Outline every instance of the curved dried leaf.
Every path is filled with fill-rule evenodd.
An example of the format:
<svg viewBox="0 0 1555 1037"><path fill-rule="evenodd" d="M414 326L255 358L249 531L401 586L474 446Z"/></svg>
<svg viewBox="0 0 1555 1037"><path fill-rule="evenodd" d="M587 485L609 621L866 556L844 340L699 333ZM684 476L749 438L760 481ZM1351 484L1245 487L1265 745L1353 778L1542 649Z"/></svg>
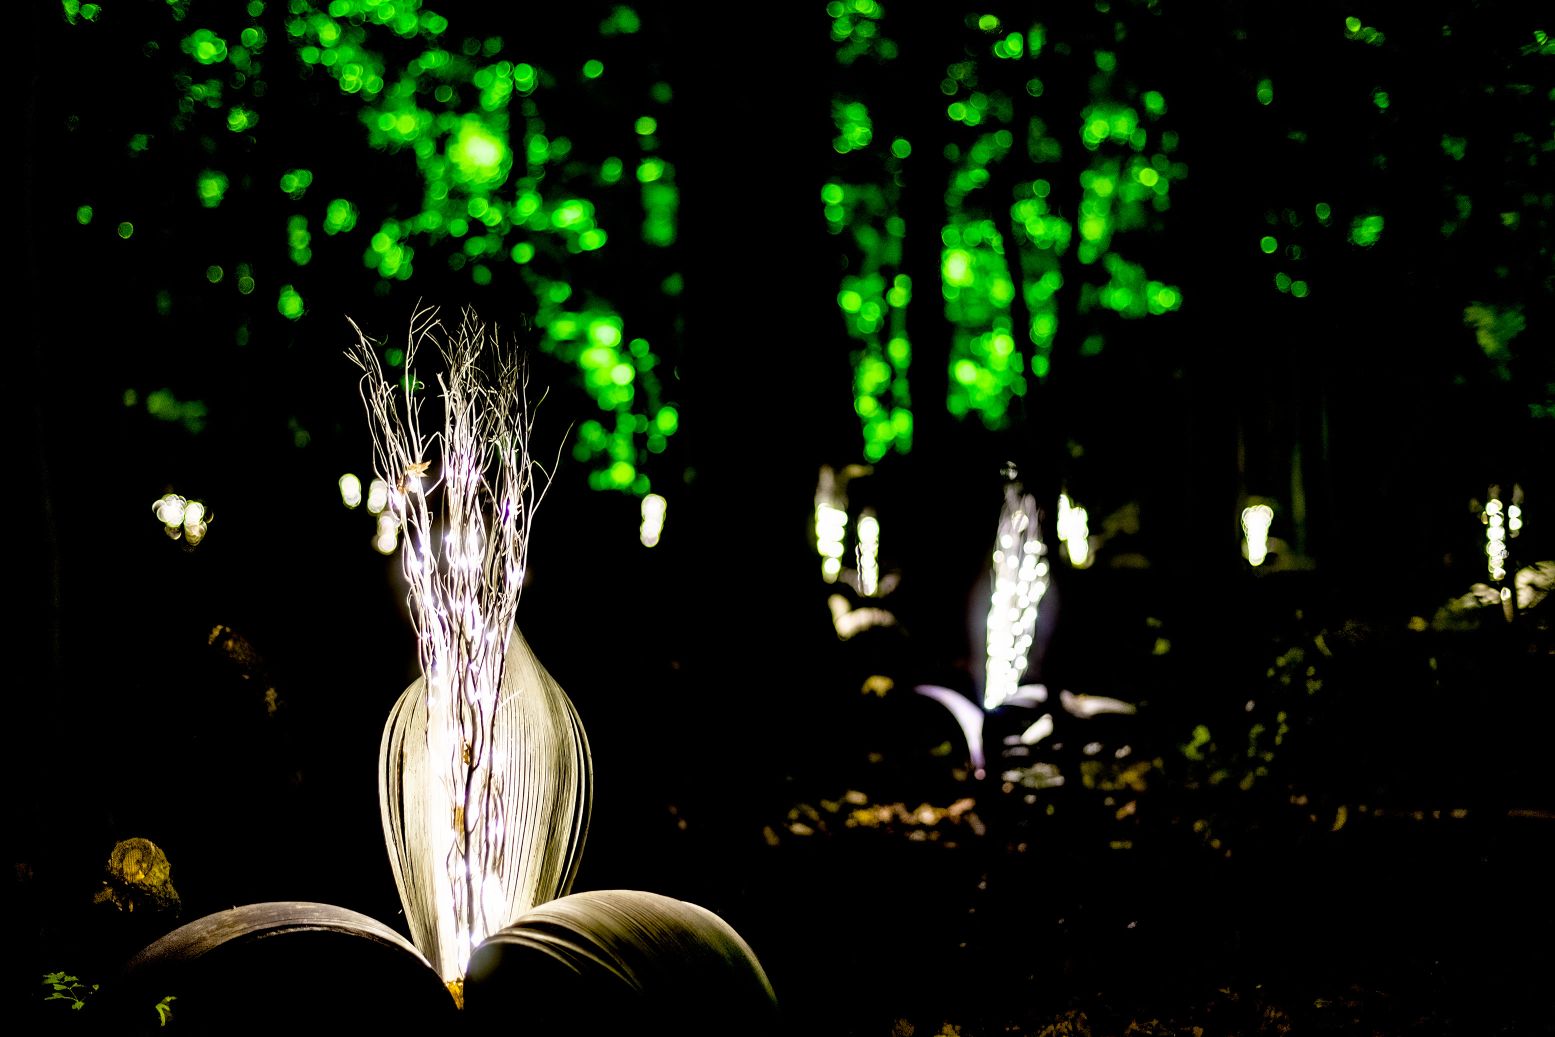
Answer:
<svg viewBox="0 0 1555 1037"><path fill-rule="evenodd" d="M465 963L438 914L449 910L448 867L437 847L449 845L459 827L468 827L469 844L481 846L486 873L470 876L473 943L513 921L529 908L569 892L579 865L591 808L592 768L586 737L575 708L515 628L507 651L487 756L490 780L481 790L486 798L466 817L462 803L443 789L427 739L428 714L426 680L418 679L402 695L390 713L380 750L380 801L386 841L396 882L414 940L445 978L462 974Z"/></svg>
<svg viewBox="0 0 1555 1037"><path fill-rule="evenodd" d="M776 998L768 978L751 949L729 924L703 907L657 894L626 889L578 893L541 905L491 937L474 953L465 985L465 1008L472 1021L521 1018L537 1032L597 1033L756 1034L772 1031L776 1022Z"/></svg>

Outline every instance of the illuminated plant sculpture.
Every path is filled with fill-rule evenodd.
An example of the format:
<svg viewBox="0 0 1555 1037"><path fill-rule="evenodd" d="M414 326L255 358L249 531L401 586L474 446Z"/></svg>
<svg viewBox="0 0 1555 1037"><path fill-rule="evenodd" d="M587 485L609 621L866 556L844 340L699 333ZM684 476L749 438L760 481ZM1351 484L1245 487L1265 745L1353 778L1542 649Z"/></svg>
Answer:
<svg viewBox="0 0 1555 1037"><path fill-rule="evenodd" d="M589 814L591 777L587 744L575 710L516 629L515 614L524 575L530 522L550 477L530 456L531 417L522 363L468 310L450 335L430 309L414 315L404 353L404 377L389 378L374 346L360 333L349 355L362 371L361 390L373 435L375 472L390 488L391 514L405 529L400 549L423 675L398 699L386 726L380 754L380 800L391 863L414 941L457 996L475 946L532 907L566 893L576 872ZM440 351L446 372L437 377L443 419L441 431L428 435L421 424L426 385L417 380L415 360L428 341Z"/></svg>
<svg viewBox="0 0 1555 1037"><path fill-rule="evenodd" d="M177 990L179 1024L194 1033L266 1032L294 1025L294 1000L309 999L309 1022L319 1032L449 1032L456 1006L477 1021L542 1033L673 1032L684 1035L775 1034L775 994L753 952L726 922L703 908L644 891L607 890L568 895L579 863L590 811L592 779L588 747L577 713L516 629L515 614L526 566L529 524L551 476L528 454L532 426L523 365L469 310L450 335L430 309L414 314L403 358L405 376L389 379L375 347L360 333L348 354L359 368L386 517L406 534L399 541L422 672L391 709L379 751L379 802L392 869L415 946L374 919L332 905L293 901L250 904L200 918L167 934L135 955L97 1002L101 1030L135 1030L168 989ZM446 370L437 379L443 427L429 436L421 425L427 387L416 378L416 357L427 342L437 346ZM344 989L374 989L371 998L312 998L322 974Z"/></svg>
<svg viewBox="0 0 1555 1037"><path fill-rule="evenodd" d="M984 778L986 761L983 733L987 714L1004 706L1032 707L1047 701L1047 688L1040 684L1022 684L1036 640L1038 609L1048 585L1049 567L1040 533L1040 517L1034 496L1023 492L1013 463L1005 469L1006 481L991 564L989 609L985 627L986 667L980 704L949 688L936 685L917 685L915 691L944 705L957 721L967 742L974 776ZM1030 745L1051 733L1052 717L1046 714L1036 722L1047 730L1026 743ZM1041 730L1034 724L1023 740Z"/></svg>

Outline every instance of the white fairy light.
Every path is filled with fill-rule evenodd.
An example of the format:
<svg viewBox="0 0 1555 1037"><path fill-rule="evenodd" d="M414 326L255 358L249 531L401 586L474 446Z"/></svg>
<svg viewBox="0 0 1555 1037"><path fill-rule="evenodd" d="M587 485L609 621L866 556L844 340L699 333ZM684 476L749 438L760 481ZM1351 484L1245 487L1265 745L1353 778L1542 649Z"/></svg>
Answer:
<svg viewBox="0 0 1555 1037"><path fill-rule="evenodd" d="M467 311L455 333L444 336L432 310L415 315L404 357L405 378L387 376L376 349L360 332L349 357L362 369L361 392L373 434L375 472L367 494L368 511L379 514L374 546L387 555L399 544L423 674L427 677L424 735L418 719L391 718L391 724L416 724L425 749L415 745L411 775L433 807L411 819L420 843L393 864L417 943L446 981L459 982L475 945L510 921L528 863L509 852L511 776L495 768L493 737L509 644L520 640L514 629L531 519L550 477L528 454L532 424L522 365ZM424 387L414 375L417 349L429 339L438 345L448 374L439 376L445 426L435 435L424 434L419 420ZM423 861L432 861L433 876L417 871ZM537 484L536 468L547 478Z"/></svg>
<svg viewBox="0 0 1555 1037"><path fill-rule="evenodd" d="M361 480L354 473L344 473L338 481L338 486L342 499L343 504L349 509L354 509L360 506L363 501Z"/></svg>
<svg viewBox="0 0 1555 1037"><path fill-rule="evenodd" d="M1267 557L1268 533L1273 517L1273 509L1264 504L1257 504L1244 509L1241 514L1241 523L1244 531L1246 556L1250 564L1255 567L1262 565Z"/></svg>
<svg viewBox="0 0 1555 1037"><path fill-rule="evenodd" d="M389 486L383 479L375 478L369 483L366 505L369 512L375 515L383 513L387 508L389 501Z"/></svg>
<svg viewBox="0 0 1555 1037"><path fill-rule="evenodd" d="M153 511L158 520L170 531L168 535L176 537L183 523L186 504L185 497L169 492L153 504Z"/></svg>
<svg viewBox="0 0 1555 1037"><path fill-rule="evenodd" d="M838 486L835 474L829 466L822 466L816 493L814 521L817 551L821 557L823 578L827 583L835 582L841 574L847 523L846 501Z"/></svg>
<svg viewBox="0 0 1555 1037"><path fill-rule="evenodd" d="M393 554L398 548L398 542L399 522L392 514L384 513L378 516L373 542L373 546L382 554L387 555Z"/></svg>
<svg viewBox="0 0 1555 1037"><path fill-rule="evenodd" d="M207 509L201 501L188 501L184 508L182 523L182 529L185 541L191 547L198 546L204 539L208 530L207 517Z"/></svg>
<svg viewBox="0 0 1555 1037"><path fill-rule="evenodd" d="M873 596L879 593L880 586L878 557L879 553L879 522L873 512L866 510L860 518L857 525L858 544L856 549L859 592L866 596Z"/></svg>
<svg viewBox="0 0 1555 1037"><path fill-rule="evenodd" d="M209 513L205 505L198 500L189 500L178 494L170 492L152 503L153 514L162 524L165 535L174 540L182 539L191 547L198 546L207 534Z"/></svg>
<svg viewBox="0 0 1555 1037"><path fill-rule="evenodd" d="M840 574L847 518L846 512L826 503L821 503L816 506L815 519L818 551L822 558L823 578L828 582L835 582Z"/></svg>
<svg viewBox="0 0 1555 1037"><path fill-rule="evenodd" d="M1048 564L1045 559L1046 547L1041 540L1035 499L1029 494L1020 494L1017 482L1007 483L992 560L992 594L986 626L987 665L984 692L984 709L993 710L1016 694L1029 661L1029 653L1034 643L1039 604L1048 585Z"/></svg>
<svg viewBox="0 0 1555 1037"><path fill-rule="evenodd" d="M1497 581L1505 579L1506 573L1505 567L1509 552L1506 544L1507 534L1506 517L1503 512L1503 501L1493 496L1486 504L1481 516L1482 522L1487 526L1486 541L1487 567L1492 580ZM1518 509L1518 528L1521 529L1521 510Z"/></svg>
<svg viewBox="0 0 1555 1037"><path fill-rule="evenodd" d="M1077 568L1086 568L1090 563L1088 517L1087 509L1076 507L1066 493L1060 493L1056 519L1056 529L1059 539L1065 543L1072 565Z"/></svg>
<svg viewBox="0 0 1555 1037"><path fill-rule="evenodd" d="M659 542L663 528L667 510L667 501L662 495L651 493L642 498L641 509L640 542L646 547L655 547Z"/></svg>

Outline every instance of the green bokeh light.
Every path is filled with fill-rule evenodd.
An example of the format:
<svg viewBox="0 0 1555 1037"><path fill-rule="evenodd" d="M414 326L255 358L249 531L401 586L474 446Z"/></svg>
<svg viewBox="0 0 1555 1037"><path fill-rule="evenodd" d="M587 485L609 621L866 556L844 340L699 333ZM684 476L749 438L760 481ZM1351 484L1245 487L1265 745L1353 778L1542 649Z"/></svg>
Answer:
<svg viewBox="0 0 1555 1037"><path fill-rule="evenodd" d="M600 33L605 36L634 34L641 29L641 20L635 11L630 7L623 5L614 7L609 15L600 25Z"/></svg>
<svg viewBox="0 0 1555 1037"><path fill-rule="evenodd" d="M203 207L214 208L221 204L229 185L228 177L223 172L212 170L205 170L197 177L197 192Z"/></svg>
<svg viewBox="0 0 1555 1037"><path fill-rule="evenodd" d="M101 12L100 5L89 3L82 3L78 0L62 0L62 8L67 24L74 26L81 22L95 22Z"/></svg>
<svg viewBox="0 0 1555 1037"><path fill-rule="evenodd" d="M313 175L311 170L300 168L286 171L279 179L279 189L294 200L301 200L312 183Z"/></svg>
<svg viewBox="0 0 1555 1037"><path fill-rule="evenodd" d="M291 284L283 286L279 293L277 304L277 310L283 316L291 320L298 320L304 314L304 305L302 297Z"/></svg>
<svg viewBox="0 0 1555 1037"><path fill-rule="evenodd" d="M456 169L455 178L482 187L497 187L505 180L511 161L511 153L504 134L493 129L474 116L465 116L447 147L447 156Z"/></svg>
<svg viewBox="0 0 1555 1037"><path fill-rule="evenodd" d="M219 64L228 58L228 47L224 40L208 29L199 29L182 41L182 49L202 65L210 65Z"/></svg>
<svg viewBox="0 0 1555 1037"><path fill-rule="evenodd" d="M1352 222L1350 233L1350 241L1357 246L1368 247L1375 245L1380 238L1385 223L1383 215L1373 213L1356 217Z"/></svg>
<svg viewBox="0 0 1555 1037"><path fill-rule="evenodd" d="M612 234L631 231L631 211L640 199L643 241L667 249L677 242L680 190L665 142L656 137L669 111L657 108L639 123L636 154L611 157L568 139L565 120L539 108L560 83L549 70L515 60L499 36L447 38L449 19L423 8L421 0L290 0L282 6L253 0L218 20L174 34L177 110L169 132L197 134L212 166L264 169L290 200L284 233L294 283L278 287L271 259L262 286L248 263L198 265L211 285L232 284L241 295L275 292L277 312L289 320L307 319L304 297L319 302L302 278L329 236L351 234L366 215L365 232L355 246L383 294L427 261L461 271L477 284L535 292L541 349L578 365L592 398L611 419L605 450L588 454L592 468L608 475L622 461L631 467L625 489L639 493L648 485L647 454L664 452L679 419L654 424L666 403L655 367L663 363L639 336L628 351L619 338L625 317L594 292L600 268L590 257L616 248ZM290 64L356 102L358 132L378 151L403 154L421 178L420 204L362 213L356 206L369 196L315 200L307 192L337 174L335 169L284 168L299 157L291 133L267 134L275 83L264 79ZM648 311L667 335L674 306L663 298L681 291L677 257L668 256L645 284L664 289ZM196 181L202 205L229 207L238 199L239 180L211 169ZM879 54L878 7L850 0L851 35ZM602 35L630 36L643 26L634 8L614 3L599 26ZM619 89L637 89L638 104L669 105L675 94L668 83L622 77ZM581 353L594 347L599 326L615 327L614 358L585 370ZM606 227L591 194L626 178L628 168L637 176L637 191L612 192L605 210L616 223ZM585 78L599 78L613 50L592 58L573 51ZM130 138L131 155L141 155L154 143L150 133ZM260 228L266 251L277 247L280 227ZM182 0L170 7L179 22L189 6ZM93 209L81 205L76 219L89 222ZM135 229L125 220L118 233L128 239Z"/></svg>
<svg viewBox="0 0 1555 1037"><path fill-rule="evenodd" d="M349 232L355 228L359 214L356 206L347 199L335 198L328 203L324 220L324 227L326 234L333 235Z"/></svg>
<svg viewBox="0 0 1555 1037"><path fill-rule="evenodd" d="M226 123L228 130L235 133L241 133L253 128L258 124L259 120L258 114L242 106L233 106L228 112Z"/></svg>

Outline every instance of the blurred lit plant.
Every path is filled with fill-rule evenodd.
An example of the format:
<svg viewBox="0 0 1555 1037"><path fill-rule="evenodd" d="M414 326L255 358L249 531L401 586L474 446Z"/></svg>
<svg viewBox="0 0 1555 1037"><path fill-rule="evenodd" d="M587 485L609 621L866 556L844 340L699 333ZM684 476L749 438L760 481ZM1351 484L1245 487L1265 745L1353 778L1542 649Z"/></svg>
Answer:
<svg viewBox="0 0 1555 1037"><path fill-rule="evenodd" d="M1023 492L1012 471L1005 488L1005 499L999 518L992 560L992 592L986 623L986 678L983 691L983 707L991 711L1015 697L1030 662L1040 605L1049 583L1049 567L1046 547L1041 538L1038 512L1034 497Z"/></svg>
<svg viewBox="0 0 1555 1037"><path fill-rule="evenodd" d="M1045 86L1033 73L1050 41L1043 23L1009 25L994 14L967 16L968 42L939 84L949 125L943 153L951 165L941 238L940 288L953 339L948 360L948 409L959 418L976 413L989 428L1004 428L1016 400L1027 395L1031 377L1046 378L1059 325L1059 292L1067 286L1078 298L1073 311L1083 317L1099 308L1129 319L1164 314L1181 307L1181 290L1149 277L1142 266L1112 250L1115 233L1152 228L1169 205L1170 184L1186 175L1186 166L1172 159L1178 135L1153 129L1167 109L1159 91L1142 91L1118 77L1116 53L1097 48L1089 101L1080 112L1079 149L1050 133L1043 113ZM904 311L912 286L901 267L906 226L900 214L905 162L915 152L911 142L876 125L867 95L858 86L833 98L835 175L821 190L829 231L843 237L847 271L837 298L849 336L854 340L855 406L864 427L864 453L870 461L912 446L908 370L911 356ZM878 38L886 11L872 2L828 5L840 63L850 65L857 56L857 37ZM895 47L879 54L870 80L881 100L904 88L885 77ZM1077 353L1099 352L1102 336L1092 332ZM1078 203L1068 202L1063 184L1079 181ZM1054 112L1053 122L1066 121L1070 113ZM1105 279L1088 274L1098 266Z"/></svg>
<svg viewBox="0 0 1555 1037"><path fill-rule="evenodd" d="M834 127L832 175L821 188L820 199L828 232L836 237L846 263L836 299L848 337L852 340L853 400L863 430L863 455L870 462L880 461L890 450L905 453L912 448L914 425L909 377L913 350L907 333L906 315L913 284L904 270L905 223L901 211L905 164L913 149L907 138L877 131L868 103L858 97L839 94L831 101ZM848 67L867 54L878 68L891 64L898 54L895 43L880 34L885 8L875 0L839 0L826 6L838 63Z"/></svg>

